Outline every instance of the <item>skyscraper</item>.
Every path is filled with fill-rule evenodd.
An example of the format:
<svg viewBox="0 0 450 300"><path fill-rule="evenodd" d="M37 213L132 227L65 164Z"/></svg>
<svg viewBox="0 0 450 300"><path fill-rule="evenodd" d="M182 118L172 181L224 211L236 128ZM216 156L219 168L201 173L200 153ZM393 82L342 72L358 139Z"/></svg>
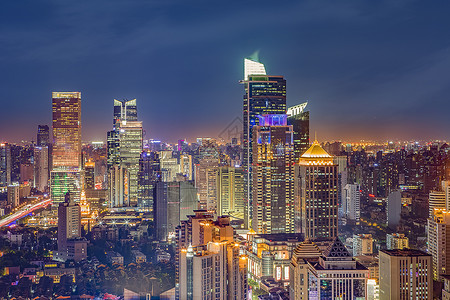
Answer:
<svg viewBox="0 0 450 300"><path fill-rule="evenodd" d="M432 261L433 279L441 281L442 279L442 275L450 275L450 212L443 209L434 209L432 217L428 219L427 235L428 243L428 253L432 255Z"/></svg>
<svg viewBox="0 0 450 300"><path fill-rule="evenodd" d="M80 168L81 162L81 92L52 92L53 126L53 168L61 167L64 168Z"/></svg>
<svg viewBox="0 0 450 300"><path fill-rule="evenodd" d="M137 103L136 99L130 100L120 100L114 99L114 116L113 125L115 125L119 120L122 121L137 121Z"/></svg>
<svg viewBox="0 0 450 300"><path fill-rule="evenodd" d="M305 111L308 102L307 102L291 107L287 108L288 124L293 126L294 157L297 162L303 153L309 148L309 111Z"/></svg>
<svg viewBox="0 0 450 300"><path fill-rule="evenodd" d="M144 151L141 153L141 157L139 161L138 184L138 206L152 211L154 202L154 190L156 183L161 181L161 174L159 156L157 152L150 152Z"/></svg>
<svg viewBox="0 0 450 300"><path fill-rule="evenodd" d="M6 186L12 183L12 162L11 149L11 145L7 143L3 143L1 144L0 145L0 186Z"/></svg>
<svg viewBox="0 0 450 300"><path fill-rule="evenodd" d="M401 250L397 249L393 250L380 250L379 255L380 285L380 300L415 299L433 299L433 288L431 255L418 250L406 249Z"/></svg>
<svg viewBox="0 0 450 300"><path fill-rule="evenodd" d="M300 192L298 205L301 216L296 217L297 226L302 228L301 230L307 238L333 238L337 236L338 220L337 183L338 185L337 166L333 161L333 157L324 150L316 140L312 145L300 158L298 171L299 191Z"/></svg>
<svg viewBox="0 0 450 300"><path fill-rule="evenodd" d="M245 203L244 180L245 174L243 169L229 166L222 166L218 168L217 179L217 191L218 215L229 215L243 221L246 202Z"/></svg>
<svg viewBox="0 0 450 300"><path fill-rule="evenodd" d="M114 99L113 126L113 130L108 132L107 137L107 159L108 171L115 165L119 165L123 168L126 168L129 175L129 179L128 183L129 189L129 201L123 202L135 207L138 203L138 182L139 162L143 146L143 133L142 122L137 120L137 112L136 99L122 101Z"/></svg>
<svg viewBox="0 0 450 300"><path fill-rule="evenodd" d="M359 225L361 212L360 209L360 196L361 192L360 189L360 185L356 184L347 184L344 189L344 195L342 196L343 206L342 204L343 210L343 215L346 221L351 221Z"/></svg>
<svg viewBox="0 0 450 300"><path fill-rule="evenodd" d="M252 186L253 204L252 227L259 234L284 233L293 233L295 229L294 222L294 158L293 135L292 126L287 125L287 115L267 115L259 116L259 125L253 126L253 166L252 170L253 174L253 182Z"/></svg>
<svg viewBox="0 0 450 300"><path fill-rule="evenodd" d="M48 125L38 125L37 140L37 146L48 146L50 143L50 133Z"/></svg>
<svg viewBox="0 0 450 300"><path fill-rule="evenodd" d="M57 260L65 261L71 259L78 261L87 258L87 242L81 236L81 212L80 207L74 200L69 191L65 195L65 201L59 204L58 211L58 250L55 256Z"/></svg>
<svg viewBox="0 0 450 300"><path fill-rule="evenodd" d="M213 212L217 212L217 174L219 166L219 159L211 157L207 157L202 159L201 159L197 165L195 165L195 187L197 188L199 196L199 209L204 209Z"/></svg>
<svg viewBox="0 0 450 300"><path fill-rule="evenodd" d="M245 221L247 228L249 225L252 207L251 184L252 186L252 166L253 160L252 156L253 130L253 126L258 125L259 120L257 116L267 114L286 114L286 82L283 76L274 76L266 75L265 66L258 61L257 52L252 57L244 59L244 80L241 82L244 84L245 90L243 105L243 166L246 172L245 183L246 194L247 201Z"/></svg>
<svg viewBox="0 0 450 300"><path fill-rule="evenodd" d="M48 146L35 146L34 149L34 186L40 191L44 192L48 187L49 177Z"/></svg>
<svg viewBox="0 0 450 300"><path fill-rule="evenodd" d="M81 92L53 92L52 97L53 121L52 119L53 129L53 146L52 155L51 188L51 196L54 202L64 202L66 193L70 191L75 201L79 201L81 189L81 177L80 173L81 165Z"/></svg>

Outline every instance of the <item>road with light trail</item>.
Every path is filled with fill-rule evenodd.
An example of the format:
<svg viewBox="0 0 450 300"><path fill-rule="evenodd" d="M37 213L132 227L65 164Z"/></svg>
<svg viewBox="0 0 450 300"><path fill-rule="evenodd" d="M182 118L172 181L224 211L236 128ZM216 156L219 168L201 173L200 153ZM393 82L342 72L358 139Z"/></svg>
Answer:
<svg viewBox="0 0 450 300"><path fill-rule="evenodd" d="M24 217L30 213L38 209L44 208L51 204L52 203L52 199L46 199L33 204L28 204L19 209L18 211L0 220L0 227L6 226L7 225L15 221Z"/></svg>

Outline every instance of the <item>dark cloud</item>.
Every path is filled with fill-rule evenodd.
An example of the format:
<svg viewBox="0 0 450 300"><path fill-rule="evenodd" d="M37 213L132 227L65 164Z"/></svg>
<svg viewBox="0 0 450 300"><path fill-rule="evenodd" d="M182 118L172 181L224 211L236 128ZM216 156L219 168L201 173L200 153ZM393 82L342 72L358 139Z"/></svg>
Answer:
<svg viewBox="0 0 450 300"><path fill-rule="evenodd" d="M102 139L111 126L112 98L138 98L139 116L144 122L148 137L173 140L204 135L216 135L237 116L241 116L243 87L237 83L243 74L242 58L258 49L269 73L286 76L288 87L288 104L295 104L308 98L312 119L312 129L319 131L319 137L331 139L403 137L407 138L448 137L449 120L444 113L450 108L447 97L450 86L447 74L450 66L447 31L450 21L446 14L450 5L446 2L400 1L313 0L305 1L180 1L111 0L106 1L3 1L0 5L0 57L2 109L0 113L0 140L32 139L38 123L51 124L51 90L82 91L83 140Z"/></svg>

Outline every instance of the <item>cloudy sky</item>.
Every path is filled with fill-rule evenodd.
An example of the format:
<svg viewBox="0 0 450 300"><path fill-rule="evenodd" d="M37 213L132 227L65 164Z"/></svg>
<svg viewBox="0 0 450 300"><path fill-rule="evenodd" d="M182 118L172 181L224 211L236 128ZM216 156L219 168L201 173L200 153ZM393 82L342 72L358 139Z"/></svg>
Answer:
<svg viewBox="0 0 450 300"><path fill-rule="evenodd" d="M287 81L288 106L308 100L311 114L311 131L317 131L319 139L412 139L450 138L450 17L450 1L401 1L325 0L294 1L118 0L72 1L62 0L0 1L0 98L0 141L33 140L38 124L51 124L51 91L82 91L83 140L104 140L112 125L112 99L138 99L138 116L144 123L146 137L171 141L200 136L217 136L234 118L242 115L243 86L238 83L243 76L243 58L258 50L269 74L284 75Z"/></svg>

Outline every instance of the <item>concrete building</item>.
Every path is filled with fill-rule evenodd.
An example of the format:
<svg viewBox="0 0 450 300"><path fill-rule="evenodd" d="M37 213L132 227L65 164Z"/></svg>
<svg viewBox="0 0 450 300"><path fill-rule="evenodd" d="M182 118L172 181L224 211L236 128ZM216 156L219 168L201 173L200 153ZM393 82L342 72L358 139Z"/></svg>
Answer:
<svg viewBox="0 0 450 300"><path fill-rule="evenodd" d="M334 242L324 251L319 253L318 248L314 247L308 240L295 249L291 265L292 283L293 287L290 288L290 300L307 299L366 299L367 295L367 282L369 275L369 271L362 265L354 260L341 241L337 237Z"/></svg>
<svg viewBox="0 0 450 300"><path fill-rule="evenodd" d="M76 261L80 261L87 258L87 241L81 237L81 213L80 206L74 202L73 198L68 191L65 198L65 202L59 204L58 211L58 250L55 256L55 260L65 261L71 259Z"/></svg>
<svg viewBox="0 0 450 300"><path fill-rule="evenodd" d="M395 230L399 224L401 216L401 190L391 192L388 196L387 201L387 209L386 207L387 215L387 226L390 228Z"/></svg>
<svg viewBox="0 0 450 300"><path fill-rule="evenodd" d="M137 263L138 264L147 262L147 258L145 254L138 250L132 250L131 252L133 260L133 262Z"/></svg>
<svg viewBox="0 0 450 300"><path fill-rule="evenodd" d="M126 207L130 206L130 191L128 181L129 183L130 178L128 170L124 167L116 164L110 167L108 175L108 181L109 185L108 189L109 193L109 207L112 208L122 207Z"/></svg>
<svg viewBox="0 0 450 300"><path fill-rule="evenodd" d="M18 183L16 183L14 184L8 185L7 190L7 203L13 208L18 207L20 203L20 187Z"/></svg>
<svg viewBox="0 0 450 300"><path fill-rule="evenodd" d="M35 146L34 149L34 187L40 191L43 192L48 189L49 181L49 150L48 146Z"/></svg>
<svg viewBox="0 0 450 300"><path fill-rule="evenodd" d="M346 184L344 189L342 197L343 205L342 204L343 210L343 217L346 218L347 222L350 221L354 222L355 224L359 224L360 220L361 211L360 210L360 200L361 190L359 184Z"/></svg>
<svg viewBox="0 0 450 300"><path fill-rule="evenodd" d="M443 209L434 209L432 218L428 219L428 228L427 232L428 244L428 253L432 255L432 261L433 279L441 281L441 275L450 275L450 212Z"/></svg>
<svg viewBox="0 0 450 300"><path fill-rule="evenodd" d="M393 233L391 234L387 234L386 237L386 245L388 250L399 249L409 248L409 239L403 234L397 233Z"/></svg>
<svg viewBox="0 0 450 300"><path fill-rule="evenodd" d="M433 214L435 209L446 209L446 193L443 191L430 191L429 196L429 218L433 218Z"/></svg>
<svg viewBox="0 0 450 300"><path fill-rule="evenodd" d="M374 241L371 234L360 234L356 235L353 235L353 256L367 255L373 253L373 243Z"/></svg>
<svg viewBox="0 0 450 300"><path fill-rule="evenodd" d="M199 209L205 209L213 212L217 212L217 177L219 165L219 159L210 157L206 157L201 159L197 165L195 165L195 186L197 189L199 197Z"/></svg>
<svg viewBox="0 0 450 300"><path fill-rule="evenodd" d="M379 254L380 284L380 300L426 299L430 300L433 299L432 264L432 256L419 250L405 249L402 250L396 249L394 250L381 250Z"/></svg>
<svg viewBox="0 0 450 300"><path fill-rule="evenodd" d="M218 168L217 177L217 191L218 215L229 215L234 218L240 219L244 219L245 206L246 206L244 186L244 180L245 174L243 169L229 166L222 166Z"/></svg>
<svg viewBox="0 0 450 300"><path fill-rule="evenodd" d="M290 280L289 267L293 251L303 240L303 234L299 233L258 234L256 234L252 230L247 236L250 250L247 252L248 256L248 277L260 284L264 278L272 278L277 282L287 286Z"/></svg>
<svg viewBox="0 0 450 300"><path fill-rule="evenodd" d="M240 245L234 241L234 229L230 224L229 217L219 217L215 222L206 211L196 211L196 215L183 222L178 229L177 251L176 290L176 299L184 300L229 299L241 300L247 298L247 257L240 255Z"/></svg>

